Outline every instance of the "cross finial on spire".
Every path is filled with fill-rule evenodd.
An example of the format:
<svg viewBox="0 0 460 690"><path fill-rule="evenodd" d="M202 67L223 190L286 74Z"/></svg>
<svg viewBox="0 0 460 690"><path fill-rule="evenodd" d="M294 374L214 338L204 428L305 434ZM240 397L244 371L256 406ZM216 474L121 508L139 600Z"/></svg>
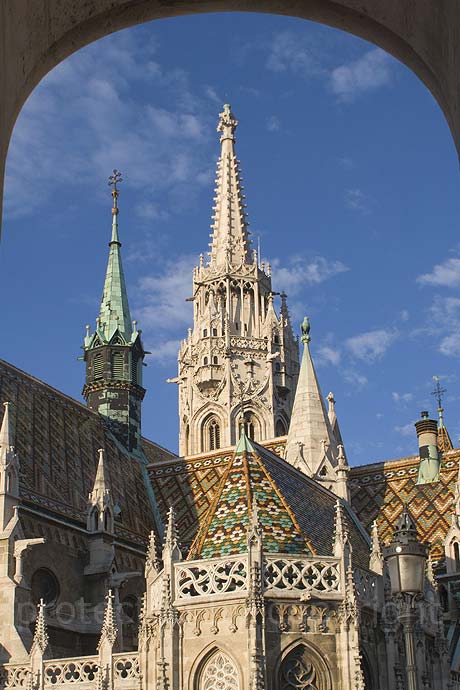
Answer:
<svg viewBox="0 0 460 690"><path fill-rule="evenodd" d="M229 104L225 104L223 110L219 115L219 120L217 128L218 132L222 132L220 140L221 142L225 139L235 140L235 132L238 122L235 117L231 111L231 107Z"/></svg>
<svg viewBox="0 0 460 690"><path fill-rule="evenodd" d="M45 610L46 606L42 597L38 605L38 612L36 620L33 642L33 648L38 649L43 657L49 642L45 617Z"/></svg>
<svg viewBox="0 0 460 690"><path fill-rule="evenodd" d="M102 628L98 645L98 652L106 639L112 648L117 640L118 630L116 623L116 618L114 604L114 596L111 589L109 589L106 598L106 604L105 608Z"/></svg>
<svg viewBox="0 0 460 690"><path fill-rule="evenodd" d="M109 186L113 187L111 194L113 198L113 203L112 214L117 216L118 212L117 201L119 194L117 184L122 183L123 179L121 175L121 172L116 169L113 169L113 174L109 176L108 181Z"/></svg>
<svg viewBox="0 0 460 690"><path fill-rule="evenodd" d="M432 378L435 383L435 387L433 391L432 390L432 395L436 398L438 405L438 409L439 421L440 427L443 427L443 415L442 398L443 394L448 390L442 387L440 383L440 376L433 376Z"/></svg>

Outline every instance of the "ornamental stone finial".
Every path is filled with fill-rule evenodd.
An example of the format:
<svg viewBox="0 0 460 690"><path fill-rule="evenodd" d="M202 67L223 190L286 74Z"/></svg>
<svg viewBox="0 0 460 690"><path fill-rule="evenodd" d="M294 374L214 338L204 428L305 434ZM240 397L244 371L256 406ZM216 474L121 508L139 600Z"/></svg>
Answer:
<svg viewBox="0 0 460 690"><path fill-rule="evenodd" d="M226 139L234 140L235 138L234 134L238 123L234 115L231 111L231 107L229 104L225 104L223 110L219 115L219 121L217 127L217 131L222 133L220 140L221 142Z"/></svg>
<svg viewBox="0 0 460 690"><path fill-rule="evenodd" d="M311 341L310 332L310 324L309 317L305 316L302 323L301 324L301 331L302 335L301 338L302 343L307 344Z"/></svg>

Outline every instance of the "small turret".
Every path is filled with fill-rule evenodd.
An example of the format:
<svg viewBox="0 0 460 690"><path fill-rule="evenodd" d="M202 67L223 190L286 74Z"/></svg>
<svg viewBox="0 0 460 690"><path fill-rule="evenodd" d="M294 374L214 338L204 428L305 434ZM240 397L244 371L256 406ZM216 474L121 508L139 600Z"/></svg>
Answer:
<svg viewBox="0 0 460 690"><path fill-rule="evenodd" d="M436 420L430 419L428 411L421 411L421 417L415 424L418 440L420 461L417 484L424 484L438 481L440 468L441 456L438 447L438 432Z"/></svg>
<svg viewBox="0 0 460 690"><path fill-rule="evenodd" d="M87 511L87 529L89 533L89 563L85 568L85 575L103 574L108 573L114 558L114 508L112 496L109 486L107 471L103 449L99 449L98 464L92 491L89 493Z"/></svg>
<svg viewBox="0 0 460 690"><path fill-rule="evenodd" d="M141 403L146 392L142 385L142 365L145 354L141 339L141 331L137 329L137 322L131 320L125 281L120 252L121 244L118 231L118 200L119 192L117 186L122 180L120 173L114 169L114 173L109 179L109 185L113 186L112 230L109 256L100 311L95 331L92 335L87 325L84 341L84 360L86 364L86 380L83 393L89 407L98 412L110 423L111 429L121 443L130 451L139 451L141 442Z"/></svg>

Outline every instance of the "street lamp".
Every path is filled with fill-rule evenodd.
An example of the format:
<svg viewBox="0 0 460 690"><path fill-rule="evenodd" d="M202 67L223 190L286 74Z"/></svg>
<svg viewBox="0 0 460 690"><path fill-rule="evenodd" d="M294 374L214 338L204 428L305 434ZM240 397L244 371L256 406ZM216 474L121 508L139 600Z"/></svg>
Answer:
<svg viewBox="0 0 460 690"><path fill-rule="evenodd" d="M415 602L422 594L424 590L425 565L427 556L426 547L418 541L415 523L405 503L402 515L397 523L393 539L385 550L385 559L387 563L390 579L392 594L400 596L403 602L403 612L400 618L403 626L406 652L406 666L408 690L418 690L418 685L415 660L415 651L414 628L416 620Z"/></svg>

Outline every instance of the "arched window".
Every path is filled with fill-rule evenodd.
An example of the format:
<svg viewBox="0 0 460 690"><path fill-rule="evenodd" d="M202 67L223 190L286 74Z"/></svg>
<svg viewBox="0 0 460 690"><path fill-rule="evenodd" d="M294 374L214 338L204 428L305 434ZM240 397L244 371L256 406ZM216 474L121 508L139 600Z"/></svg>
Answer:
<svg viewBox="0 0 460 690"><path fill-rule="evenodd" d="M124 379L124 358L122 352L117 352L112 355L112 378L117 379Z"/></svg>
<svg viewBox="0 0 460 690"><path fill-rule="evenodd" d="M217 328L213 328L212 331L213 336L217 336L218 334Z"/></svg>
<svg viewBox="0 0 460 690"><path fill-rule="evenodd" d="M207 329L204 329L203 332L203 337L207 337Z"/></svg>
<svg viewBox="0 0 460 690"><path fill-rule="evenodd" d="M97 509L95 509L92 516L93 528L94 531L98 531L99 527L99 513Z"/></svg>
<svg viewBox="0 0 460 690"><path fill-rule="evenodd" d="M211 414L205 421L202 428L202 452L219 449L221 447L220 428L220 424L218 418Z"/></svg>
<svg viewBox="0 0 460 690"><path fill-rule="evenodd" d="M141 370L140 368L141 362L139 358L133 353L131 355L131 377L132 383L136 384L140 384L141 378L140 374Z"/></svg>
<svg viewBox="0 0 460 690"><path fill-rule="evenodd" d="M257 440L255 436L258 436L259 426L257 419L250 413L245 413L244 420L244 427L246 436L252 440Z"/></svg>
<svg viewBox="0 0 460 690"><path fill-rule="evenodd" d="M286 428L284 422L280 419L278 419L276 423L275 430L275 436L277 437L282 436L286 434Z"/></svg>
<svg viewBox="0 0 460 690"><path fill-rule="evenodd" d="M233 661L227 655L220 651L216 651L206 662L201 672L198 686L198 690L240 690L240 685L237 670Z"/></svg>
<svg viewBox="0 0 460 690"><path fill-rule="evenodd" d="M213 364L217 365L218 363L218 358L219 357L215 356L213 358Z"/></svg>
<svg viewBox="0 0 460 690"><path fill-rule="evenodd" d="M208 357L204 357L203 361L203 365L206 366L208 363Z"/></svg>
<svg viewBox="0 0 460 690"><path fill-rule="evenodd" d="M301 644L289 653L283 661L280 671L280 679L279 686L280 690L325 690L326 686L311 658L309 657L308 650Z"/></svg>
<svg viewBox="0 0 460 690"><path fill-rule="evenodd" d="M103 373L104 365L102 353L98 353L94 355L93 364L93 376L94 380L103 379Z"/></svg>
<svg viewBox="0 0 460 690"><path fill-rule="evenodd" d="M460 568L460 547L458 542L454 542L453 547L454 558L455 564L455 571L458 571Z"/></svg>

